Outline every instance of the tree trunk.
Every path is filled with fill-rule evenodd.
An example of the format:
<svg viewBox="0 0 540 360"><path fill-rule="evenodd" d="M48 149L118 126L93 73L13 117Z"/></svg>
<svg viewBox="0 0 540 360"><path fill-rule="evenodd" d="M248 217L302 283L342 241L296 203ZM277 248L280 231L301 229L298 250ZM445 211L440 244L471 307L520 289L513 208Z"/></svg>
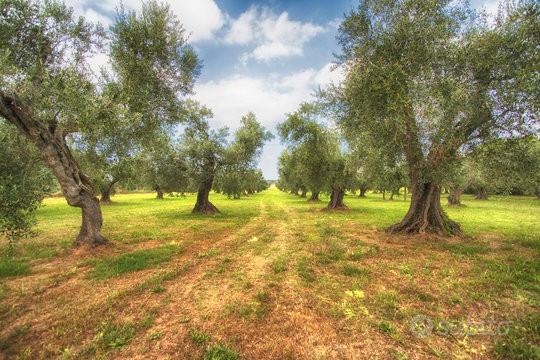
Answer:
<svg viewBox="0 0 540 360"><path fill-rule="evenodd" d="M304 188L303 190L302 188L300 197L302 198L306 198L307 196L307 192Z"/></svg>
<svg viewBox="0 0 540 360"><path fill-rule="evenodd" d="M65 134L54 123L46 124L35 119L28 108L14 97L7 95L0 90L0 115L13 124L37 147L44 162L55 176L69 205L82 208L82 222L80 231L75 241L75 245L87 244L94 246L107 243L107 239L100 234L103 220L99 202L95 195L94 190L88 177L84 175L66 143Z"/></svg>
<svg viewBox="0 0 540 360"><path fill-rule="evenodd" d="M450 187L448 199L448 205L451 206L461 206L461 197L462 191L460 188L456 187Z"/></svg>
<svg viewBox="0 0 540 360"><path fill-rule="evenodd" d="M365 195L368 188L366 187L368 186L360 186L360 192L359 197L366 197L366 195Z"/></svg>
<svg viewBox="0 0 540 360"><path fill-rule="evenodd" d="M116 183L119 182L119 179L113 179L106 187L105 189L101 191L100 203L104 205L110 205L112 201L111 199L111 195L113 192L113 188Z"/></svg>
<svg viewBox="0 0 540 360"><path fill-rule="evenodd" d="M159 186L156 186L155 188L156 194L157 192L156 198L159 199L163 199L164 195L164 193L163 192Z"/></svg>
<svg viewBox="0 0 540 360"><path fill-rule="evenodd" d="M343 189L335 188L333 188L331 193L331 197L329 203L327 207L328 210L344 210L348 209L346 205L345 205L343 201L344 195L345 193Z"/></svg>
<svg viewBox="0 0 540 360"><path fill-rule="evenodd" d="M393 191L391 191L391 194L389 200L393 200L393 199L395 192Z"/></svg>
<svg viewBox="0 0 540 360"><path fill-rule="evenodd" d="M404 187L404 201L408 200L407 199L407 187Z"/></svg>
<svg viewBox="0 0 540 360"><path fill-rule="evenodd" d="M111 203L110 187L109 189L105 189L101 191L100 202L101 204L106 205L110 205Z"/></svg>
<svg viewBox="0 0 540 360"><path fill-rule="evenodd" d="M98 199L93 195L88 194L81 196L80 205L69 205L81 207L82 211L82 223L80 231L75 241L75 245L88 245L95 246L108 243L108 240L101 235L101 229L103 222L101 208Z"/></svg>
<svg viewBox="0 0 540 360"><path fill-rule="evenodd" d="M382 195L384 201L386 197L386 191L384 190L382 190Z"/></svg>
<svg viewBox="0 0 540 360"><path fill-rule="evenodd" d="M487 200L488 198L488 194L485 188L484 187L480 187L477 191L475 197L475 199L480 200Z"/></svg>
<svg viewBox="0 0 540 360"><path fill-rule="evenodd" d="M205 214L212 214L219 213L219 211L209 200L209 194L211 190L213 181L213 177L212 177L200 184L199 189L197 194L197 198L195 206L192 213Z"/></svg>
<svg viewBox="0 0 540 360"><path fill-rule="evenodd" d="M321 193L317 191L315 192L316 191L312 192L311 196L309 200L311 202L318 202L319 200L319 193Z"/></svg>
<svg viewBox="0 0 540 360"><path fill-rule="evenodd" d="M449 219L440 204L440 186L429 182L416 181L412 183L411 189L412 193L410 207L406 215L400 223L394 225L387 229L387 232L394 233L425 233L425 232L456 235L461 233L459 224Z"/></svg>

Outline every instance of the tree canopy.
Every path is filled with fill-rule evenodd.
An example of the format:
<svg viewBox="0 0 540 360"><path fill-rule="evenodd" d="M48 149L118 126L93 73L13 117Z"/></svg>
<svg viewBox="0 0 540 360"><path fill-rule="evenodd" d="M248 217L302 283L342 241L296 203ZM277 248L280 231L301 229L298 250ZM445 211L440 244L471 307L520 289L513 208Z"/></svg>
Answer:
<svg viewBox="0 0 540 360"><path fill-rule="evenodd" d="M402 153L407 161L412 192L411 206L403 221L390 228L391 232L421 232L460 233L459 225L448 218L440 206L440 186L449 167L453 166L460 150L477 142L504 133L527 132L538 119L538 79L523 70L538 62L538 53L532 50L531 44L538 43L539 6L534 1L522 2L501 16L494 27L489 27L479 20L478 15L461 2L404 0L400 1L383 1L365 0L345 18L340 27L339 41L342 47L341 63L347 70L347 76L342 87L335 89L333 107L337 121L349 137L367 134L377 146Z"/></svg>

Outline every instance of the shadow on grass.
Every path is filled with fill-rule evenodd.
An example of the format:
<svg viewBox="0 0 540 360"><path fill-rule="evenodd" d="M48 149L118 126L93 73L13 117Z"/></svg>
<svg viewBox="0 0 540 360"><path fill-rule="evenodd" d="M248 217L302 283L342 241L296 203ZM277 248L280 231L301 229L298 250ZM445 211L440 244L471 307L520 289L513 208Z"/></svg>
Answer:
<svg viewBox="0 0 540 360"><path fill-rule="evenodd" d="M139 250L129 253L96 260L94 264L94 269L89 273L89 277L94 279L103 280L119 276L123 274L150 268L154 268L163 263L170 261L174 255L181 253L182 249L179 245L168 244L156 248Z"/></svg>

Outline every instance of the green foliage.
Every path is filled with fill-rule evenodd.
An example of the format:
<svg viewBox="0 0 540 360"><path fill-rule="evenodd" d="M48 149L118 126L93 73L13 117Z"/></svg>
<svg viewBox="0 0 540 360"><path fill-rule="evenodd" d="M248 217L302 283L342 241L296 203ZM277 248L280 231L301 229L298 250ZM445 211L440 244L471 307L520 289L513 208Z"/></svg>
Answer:
<svg viewBox="0 0 540 360"><path fill-rule="evenodd" d="M34 1L8 0L0 2L0 13L9 15L2 17L2 30L0 36L0 66L2 70L0 77L0 91L15 93L24 105L31 104L33 113L39 114L39 122L46 125L53 124L64 129L67 133L92 127L94 121L87 114L93 105L95 90L83 68L86 58L92 51L101 46L104 34L101 28L85 22L83 18L77 20L73 15L73 11L60 1Z"/></svg>
<svg viewBox="0 0 540 360"><path fill-rule="evenodd" d="M7 256L0 256L0 278L10 277L17 276L22 276L30 274L31 270L29 265L27 261L12 258Z"/></svg>
<svg viewBox="0 0 540 360"><path fill-rule="evenodd" d="M225 150L226 138L229 132L225 127L218 130L211 130L207 120L212 117L212 111L204 107L193 101L189 101L186 105L187 111L189 115L182 139L182 148L186 158L190 178L198 185L208 183L212 184L217 168L221 165Z"/></svg>
<svg viewBox="0 0 540 360"><path fill-rule="evenodd" d="M108 322L104 322L101 326L97 335L97 343L104 348L113 350L120 349L129 344L135 334L135 330L133 326L127 323L121 324L116 324Z"/></svg>
<svg viewBox="0 0 540 360"><path fill-rule="evenodd" d="M53 179L49 171L44 168L35 149L23 137L16 133L14 128L0 121L0 235L6 235L12 249L16 240L29 235L34 224L36 212L44 196L53 189Z"/></svg>
<svg viewBox="0 0 540 360"><path fill-rule="evenodd" d="M464 2L408 0L402 1L389 1L363 0L356 11L352 11L341 24L338 39L342 48L340 60L348 73L342 87L330 89L322 94L331 113L349 140L361 142L366 138L377 149L407 159L412 191L419 192L428 184L438 187L446 180L450 169L455 166L461 152L476 143L503 134L531 133L535 131L534 123L538 121L539 95L538 77L527 75L522 69L530 69L530 64L538 64L540 60L534 44L539 43L538 32L540 7L536 1L524 1L508 7L491 28ZM411 215L392 230L415 232L428 228L443 233L457 232L457 225L448 220L441 210L431 210L440 213L428 216L425 226L415 230L415 210L426 205L419 200L411 204ZM437 222L430 219L443 219Z"/></svg>
<svg viewBox="0 0 540 360"><path fill-rule="evenodd" d="M168 5L154 1L150 1L143 4L141 13L127 11L121 6L118 12L116 23L112 26L111 61L112 66L119 79L120 90L119 94L129 106L131 110L143 114L148 119L140 119L151 128L159 127L164 119L166 123L174 124L183 111L180 96L190 93L194 81L200 70L200 63L194 51L187 43L187 37L182 26Z"/></svg>
<svg viewBox="0 0 540 360"><path fill-rule="evenodd" d="M288 150L280 160L280 184L284 190L295 190L301 189L316 192L330 189L330 180L332 168L332 164L335 154L339 152L338 145L338 139L324 126L320 122L320 109L313 104L303 103L297 111L289 114L286 121L278 125L278 131L283 142L288 145Z"/></svg>
<svg viewBox="0 0 540 360"><path fill-rule="evenodd" d="M481 191L502 194L537 194L540 190L540 140L532 137L493 140L478 147L464 159L464 187L476 193Z"/></svg>
<svg viewBox="0 0 540 360"><path fill-rule="evenodd" d="M493 350L493 351L497 359L519 360L523 360L527 359L536 360L540 359L540 316L537 314L532 314L526 318L513 322L508 325L508 333L504 334L501 340L497 342Z"/></svg>
<svg viewBox="0 0 540 360"><path fill-rule="evenodd" d="M208 342L210 340L210 336L207 334L198 330L194 329L191 329L189 333L190 338L196 345L201 346Z"/></svg>
<svg viewBox="0 0 540 360"><path fill-rule="evenodd" d="M266 189L268 185L263 176L261 171L255 169L263 147L264 143L274 136L265 130L258 122L254 114L251 112L241 118L241 126L235 133L235 140L225 149L223 161L223 165L218 172L214 186L215 189L227 195L228 197L238 199L243 194L252 194Z"/></svg>
<svg viewBox="0 0 540 360"><path fill-rule="evenodd" d="M188 170L184 155L181 151L180 144L173 143L168 136L156 141L156 144L150 147L143 152L138 162L141 183L158 192L185 192L192 189L187 172Z"/></svg>
<svg viewBox="0 0 540 360"><path fill-rule="evenodd" d="M182 249L177 245L169 244L156 248L140 250L112 257L102 259L96 262L94 268L90 274L91 277L98 279L107 279L113 277L119 276L125 273L137 271L149 268L154 268L169 260Z"/></svg>
<svg viewBox="0 0 540 360"><path fill-rule="evenodd" d="M220 344L216 344L209 347L206 351L203 358L205 360L235 360L240 359L238 355L235 351L224 345Z"/></svg>

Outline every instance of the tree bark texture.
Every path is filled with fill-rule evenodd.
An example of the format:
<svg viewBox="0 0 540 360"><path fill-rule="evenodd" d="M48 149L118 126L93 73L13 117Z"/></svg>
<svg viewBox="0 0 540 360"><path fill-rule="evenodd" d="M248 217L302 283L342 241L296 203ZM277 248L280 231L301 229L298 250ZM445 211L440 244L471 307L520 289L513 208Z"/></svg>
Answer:
<svg viewBox="0 0 540 360"><path fill-rule="evenodd" d="M318 202L319 200L319 193L321 192L315 191L311 193L311 196L309 200L311 202Z"/></svg>
<svg viewBox="0 0 540 360"><path fill-rule="evenodd" d="M344 198L345 192L343 189L337 188L333 188L331 194L330 200L327 207L328 210L345 210L349 208L344 204L343 200Z"/></svg>
<svg viewBox="0 0 540 360"><path fill-rule="evenodd" d="M108 205L111 204L111 198L110 189L105 189L101 191L100 202L100 203L104 205Z"/></svg>
<svg viewBox="0 0 540 360"><path fill-rule="evenodd" d="M221 212L209 201L209 194L211 190L213 181L213 176L200 184L197 194L197 198L195 206L192 213L205 214L213 214Z"/></svg>
<svg viewBox="0 0 540 360"><path fill-rule="evenodd" d="M410 208L403 220L387 229L388 233L404 233L409 234L430 232L428 233L449 234L456 235L461 233L459 225L455 222L450 220L442 208L440 202L440 196L441 190L440 186L429 182L417 181L412 184L412 192Z"/></svg>
<svg viewBox="0 0 540 360"><path fill-rule="evenodd" d="M87 244L94 246L107 243L107 239L100 234L103 221L101 209L90 180L84 175L66 143L65 134L53 123L49 125L35 119L29 108L24 106L15 96L9 96L0 90L0 115L19 129L38 149L44 162L56 177L61 187L63 193L69 205L82 208L82 222L80 231L75 241L75 245Z"/></svg>

